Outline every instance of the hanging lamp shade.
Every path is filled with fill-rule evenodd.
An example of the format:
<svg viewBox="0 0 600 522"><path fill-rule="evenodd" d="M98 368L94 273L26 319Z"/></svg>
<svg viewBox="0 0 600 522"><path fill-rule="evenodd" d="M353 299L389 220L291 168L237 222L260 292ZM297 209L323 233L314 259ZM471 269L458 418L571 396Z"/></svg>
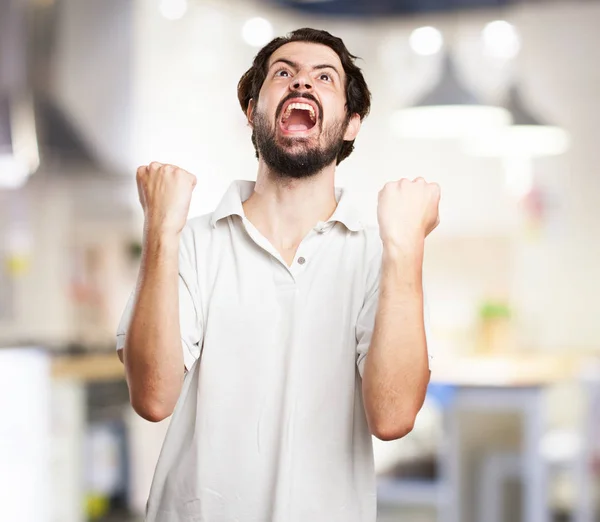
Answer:
<svg viewBox="0 0 600 522"><path fill-rule="evenodd" d="M441 75L439 80L430 92L426 94L413 106L398 110L392 116L391 124L394 134L400 138L449 139L459 139L479 134L485 129L504 127L511 123L510 113L504 108L486 105L480 102L475 95L466 88L460 80L453 61L450 55L446 54L443 59Z"/></svg>
<svg viewBox="0 0 600 522"><path fill-rule="evenodd" d="M28 178L39 167L39 155L33 108L33 103L31 97L24 95L15 96L3 95L0 99L0 189L11 189L18 188L24 184Z"/></svg>
<svg viewBox="0 0 600 522"><path fill-rule="evenodd" d="M569 135L564 129L553 125L549 125L542 121L529 110L523 99L520 89L516 85L512 85L507 94L506 100L503 106L511 113L513 124L505 128L484 133L469 140L466 144L466 151L473 156L498 157L536 157L558 155L564 153L569 147Z"/></svg>

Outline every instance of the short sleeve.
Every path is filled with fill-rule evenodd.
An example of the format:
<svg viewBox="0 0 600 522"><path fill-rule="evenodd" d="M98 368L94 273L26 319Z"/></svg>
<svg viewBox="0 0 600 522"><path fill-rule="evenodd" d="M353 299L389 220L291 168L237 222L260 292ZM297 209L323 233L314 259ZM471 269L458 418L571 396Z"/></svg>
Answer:
<svg viewBox="0 0 600 522"><path fill-rule="evenodd" d="M179 251L179 301L180 329L184 363L187 370L191 368L200 355L200 348L202 344L203 328L202 310L197 281L197 276L195 258L195 251L192 232L186 228L182 234ZM117 329L116 350L123 349L127 333L131 320L137 293L134 289L129 298Z"/></svg>
<svg viewBox="0 0 600 522"><path fill-rule="evenodd" d="M367 291L364 303L358 317L356 327L357 349L357 365L361 377L363 376L365 361L370 346L374 328L379 296L379 288L381 273L381 256L376 256L369 268L369 273L367 285ZM429 326L430 321L426 295L424 291L424 325L428 352L429 368L432 369L432 353L429 340L430 339Z"/></svg>

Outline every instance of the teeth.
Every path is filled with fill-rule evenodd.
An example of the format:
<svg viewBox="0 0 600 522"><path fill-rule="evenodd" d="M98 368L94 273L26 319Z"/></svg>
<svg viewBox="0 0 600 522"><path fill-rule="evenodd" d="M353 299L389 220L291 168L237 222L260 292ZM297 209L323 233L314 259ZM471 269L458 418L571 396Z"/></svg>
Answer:
<svg viewBox="0 0 600 522"><path fill-rule="evenodd" d="M301 103L295 102L297 103L292 103L288 105L284 114L283 115L283 121L286 121L290 117L292 110L296 109L297 110L305 110L309 111L310 117L313 122L317 121L316 120L316 115L314 109L311 105L305 103Z"/></svg>

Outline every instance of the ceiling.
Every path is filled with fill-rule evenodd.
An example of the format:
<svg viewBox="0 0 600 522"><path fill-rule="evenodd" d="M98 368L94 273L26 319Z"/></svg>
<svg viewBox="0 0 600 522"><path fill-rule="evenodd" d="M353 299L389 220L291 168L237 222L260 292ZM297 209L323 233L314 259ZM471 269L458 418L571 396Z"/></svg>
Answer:
<svg viewBox="0 0 600 522"><path fill-rule="evenodd" d="M310 14L319 15L369 17L388 15L413 15L436 12L440 13L463 9L503 7L518 3L524 3L528 0L263 0L269 3L294 9ZM539 3L545 0L535 0Z"/></svg>

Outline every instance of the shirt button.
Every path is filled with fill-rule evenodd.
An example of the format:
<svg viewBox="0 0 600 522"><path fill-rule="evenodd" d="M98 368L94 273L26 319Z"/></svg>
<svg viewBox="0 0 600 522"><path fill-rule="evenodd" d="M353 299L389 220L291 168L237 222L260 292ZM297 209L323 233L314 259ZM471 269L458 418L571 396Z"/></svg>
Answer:
<svg viewBox="0 0 600 522"><path fill-rule="evenodd" d="M306 260L304 257L299 257L297 261L300 265L301 265L305 264Z"/></svg>

